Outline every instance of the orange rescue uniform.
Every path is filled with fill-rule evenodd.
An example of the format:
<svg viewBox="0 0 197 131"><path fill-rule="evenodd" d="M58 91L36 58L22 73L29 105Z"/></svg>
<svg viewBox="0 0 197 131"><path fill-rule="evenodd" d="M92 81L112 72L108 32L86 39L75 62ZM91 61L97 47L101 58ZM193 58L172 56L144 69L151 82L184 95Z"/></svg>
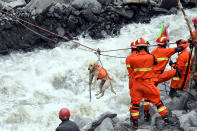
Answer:
<svg viewBox="0 0 197 131"><path fill-rule="evenodd" d="M171 88L175 88L179 90L180 90L183 83L186 72L187 67L189 58L189 56L191 53L186 49L184 49L178 56L177 60L176 67L178 67L181 71L182 78L177 77L173 77L171 83ZM190 78L191 73L191 69L190 69L192 64L191 63L191 62L193 58L191 55L190 65L187 77L185 83L185 85L183 89L185 90L187 89L187 85Z"/></svg>
<svg viewBox="0 0 197 131"><path fill-rule="evenodd" d="M166 81L170 79L175 75L176 71L174 70L167 71L165 74L162 74L165 69L166 65L167 65L170 58L174 53L175 55L175 48L177 47L173 48L166 48L158 47L158 48L152 51L151 54L152 54L157 57L158 64L154 66L154 70L156 74L155 77L155 78L159 78L161 74L161 79L158 79L158 82L155 83L160 83L164 81ZM185 45L181 45L184 49L188 47L190 45L188 44L183 44Z"/></svg>
<svg viewBox="0 0 197 131"><path fill-rule="evenodd" d="M152 79L152 77L153 79L155 74L153 68L154 60L153 56L144 51L141 52L140 52L134 57L132 57L129 59L131 68L133 69L133 77L132 81L133 85L131 89L131 92L133 92L132 96L132 100L133 106L132 104L131 114L133 119L138 119L139 113L139 108L140 102L143 98L147 98L152 103L156 105L159 113L162 117L166 116L166 115L168 111L165 106L164 106L160 100L160 90L156 87L154 82Z"/></svg>
<svg viewBox="0 0 197 131"><path fill-rule="evenodd" d="M174 53L175 55L175 48L177 47L173 48L165 48L158 46L160 47L158 47L151 52L151 54L153 54L157 59L158 64L153 66L153 69L155 73L154 77L155 85L157 86L159 83L164 82L170 80L174 75L175 77L176 71L177 70L164 71L167 64L170 58ZM150 109L149 104L149 100L146 99L148 98L145 98L144 103L144 109L145 111L149 111Z"/></svg>
<svg viewBox="0 0 197 131"><path fill-rule="evenodd" d="M197 64L195 70L193 77L193 79L197 80ZM195 29L192 33L193 37L197 40L196 36L196 32ZM189 39L192 39L192 37L191 35Z"/></svg>
<svg viewBox="0 0 197 131"><path fill-rule="evenodd" d="M133 70L130 65L130 58L135 57L137 55L137 51L132 51L132 52L128 57L127 55L126 62L126 66L128 71L129 81L129 86L130 96L132 99L132 96L133 92L131 91L132 85L133 71ZM131 99L130 105L130 112L131 114L132 105L132 101Z"/></svg>

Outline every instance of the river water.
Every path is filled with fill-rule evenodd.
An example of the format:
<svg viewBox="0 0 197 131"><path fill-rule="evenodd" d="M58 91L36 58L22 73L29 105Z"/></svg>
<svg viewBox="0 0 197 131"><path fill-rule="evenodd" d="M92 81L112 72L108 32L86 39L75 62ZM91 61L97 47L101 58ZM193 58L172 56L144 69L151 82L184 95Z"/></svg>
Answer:
<svg viewBox="0 0 197 131"><path fill-rule="evenodd" d="M58 115L59 110L63 107L69 108L71 112L71 117L72 121L76 116L95 119L94 118L107 111L117 113L119 118L123 119L129 115L129 104L130 100L128 86L128 80L127 71L125 65L125 58L116 58L104 56L101 56L101 60L103 65L107 70L113 81L114 90L118 93L115 96L108 88L106 91L104 96L100 99L96 99L94 95L98 90L98 83L96 89L92 89L92 101L89 103L89 88L88 84L89 80L88 71L88 65L90 62L98 60L97 56L93 52L82 47L72 49L67 45L72 45L72 43L68 42L66 43L60 43L56 48L49 50L45 49L27 53L13 53L7 56L1 56L0 61L0 131L54 131L60 122ZM95 49L107 50L123 48L128 48L131 42L140 37L144 38L150 42L150 44L156 44L155 40L162 24L168 26L168 31L171 43L181 38L187 39L189 35L189 32L181 11L176 15L163 15L152 19L149 24L131 24L122 28L119 36L113 38L109 37L103 40L95 40L79 37L78 43L79 42ZM113 55L123 57L129 56L130 50L125 51L109 52L104 53L107 55ZM197 8L185 10L192 25L191 19L197 15ZM156 47L151 47L150 50L154 49ZM176 55L172 58L175 59ZM172 48L174 45L170 45Z"/></svg>

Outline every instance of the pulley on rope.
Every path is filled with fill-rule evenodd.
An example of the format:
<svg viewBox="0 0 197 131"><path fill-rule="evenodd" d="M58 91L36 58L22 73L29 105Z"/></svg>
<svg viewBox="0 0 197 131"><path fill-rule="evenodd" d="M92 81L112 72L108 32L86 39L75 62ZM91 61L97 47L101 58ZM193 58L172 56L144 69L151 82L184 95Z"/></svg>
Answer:
<svg viewBox="0 0 197 131"><path fill-rule="evenodd" d="M98 59L97 61L100 62L100 63L103 69L103 65L100 58L101 52L102 51L98 48L95 53L97 55Z"/></svg>

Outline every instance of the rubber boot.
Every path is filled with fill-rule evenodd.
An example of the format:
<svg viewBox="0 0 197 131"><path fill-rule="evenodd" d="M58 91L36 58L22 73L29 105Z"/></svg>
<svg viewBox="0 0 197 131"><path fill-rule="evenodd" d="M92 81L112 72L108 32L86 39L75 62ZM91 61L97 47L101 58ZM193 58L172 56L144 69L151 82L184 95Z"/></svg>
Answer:
<svg viewBox="0 0 197 131"><path fill-rule="evenodd" d="M138 119L133 119L131 115L130 118L130 122L133 123L133 128L136 129L138 128Z"/></svg>
<svg viewBox="0 0 197 131"><path fill-rule="evenodd" d="M138 119L133 119L133 127L134 129L138 129Z"/></svg>
<svg viewBox="0 0 197 131"><path fill-rule="evenodd" d="M175 88L170 88L169 96L172 97L178 97L181 96L177 93Z"/></svg>
<svg viewBox="0 0 197 131"><path fill-rule="evenodd" d="M193 89L195 89L196 93L197 91L197 80L194 80L195 82Z"/></svg>
<svg viewBox="0 0 197 131"><path fill-rule="evenodd" d="M172 122L172 121L168 119L170 118L166 115L167 116L163 117L164 123L166 125L175 126L176 124L176 122Z"/></svg>
<svg viewBox="0 0 197 131"><path fill-rule="evenodd" d="M151 110L144 110L144 120L148 122L148 120L149 122L151 118L150 111Z"/></svg>

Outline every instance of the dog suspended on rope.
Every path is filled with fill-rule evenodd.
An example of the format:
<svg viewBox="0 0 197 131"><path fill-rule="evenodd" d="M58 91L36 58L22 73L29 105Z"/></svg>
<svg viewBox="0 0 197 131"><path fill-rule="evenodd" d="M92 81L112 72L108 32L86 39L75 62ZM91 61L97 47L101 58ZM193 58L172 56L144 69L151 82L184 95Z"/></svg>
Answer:
<svg viewBox="0 0 197 131"><path fill-rule="evenodd" d="M98 93L94 95L98 96L97 99L102 98L100 97L104 96L104 93L107 88L111 87L111 90L115 95L116 93L113 88L112 84L112 80L107 72L104 68L99 65L97 61L94 62L90 63L88 68L90 75L89 73L90 78L88 79L90 79L90 83L92 84L91 88L95 88L96 86L96 82L99 80L101 80L101 82L99 86L99 90L100 89Z"/></svg>

